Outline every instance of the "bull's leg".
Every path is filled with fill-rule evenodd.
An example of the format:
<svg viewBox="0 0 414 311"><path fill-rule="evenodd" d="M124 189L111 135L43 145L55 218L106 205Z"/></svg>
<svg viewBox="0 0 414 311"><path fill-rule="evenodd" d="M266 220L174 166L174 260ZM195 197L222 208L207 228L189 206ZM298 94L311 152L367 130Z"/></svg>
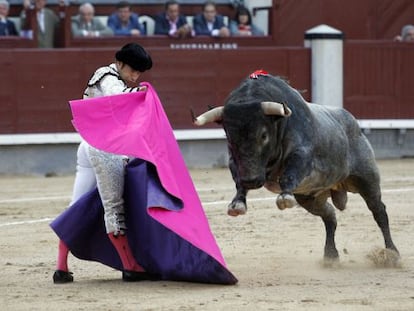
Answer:
<svg viewBox="0 0 414 311"><path fill-rule="evenodd" d="M335 244L335 233L337 225L335 210L333 206L327 202L327 196L323 195L318 197L305 196L299 195L295 195L297 202L309 212L314 215L321 217L324 223L326 232L326 238L324 252L324 259L338 259L339 255Z"/></svg>
<svg viewBox="0 0 414 311"><path fill-rule="evenodd" d="M295 190L305 177L309 175L312 167L311 162L312 157L304 150L299 150L299 151L292 153L286 161L286 166L282 175L280 176L279 181L281 192L276 201L277 207L282 210L288 208L294 207L297 203L293 195L293 191Z"/></svg>
<svg viewBox="0 0 414 311"><path fill-rule="evenodd" d="M386 208L384 204L381 200L372 201L368 200L366 200L366 202L373 215L374 218L380 228L384 238L386 248L391 249L397 252L398 254L398 251L392 240L391 234L390 232L388 214L387 216Z"/></svg>
<svg viewBox="0 0 414 311"><path fill-rule="evenodd" d="M353 183L358 185L358 189L360 194L365 201L381 231L382 232L386 248L396 251L398 254L398 251L392 240L389 225L389 221L385 205L381 199L381 192L379 184L379 180L374 182L375 179L371 178L368 180L361 178L359 179L354 179Z"/></svg>
<svg viewBox="0 0 414 311"><path fill-rule="evenodd" d="M231 203L228 206L228 215L232 216L236 216L245 214L247 210L246 198L247 192L247 191L241 187L237 187L237 192Z"/></svg>
<svg viewBox="0 0 414 311"><path fill-rule="evenodd" d="M247 190L242 187L240 181L240 179L238 175L238 170L230 153L229 166L229 168L231 172L233 180L234 180L236 187L237 192L231 203L228 206L228 212L227 210L228 215L232 216L236 216L245 214L247 210L247 206L246 201Z"/></svg>

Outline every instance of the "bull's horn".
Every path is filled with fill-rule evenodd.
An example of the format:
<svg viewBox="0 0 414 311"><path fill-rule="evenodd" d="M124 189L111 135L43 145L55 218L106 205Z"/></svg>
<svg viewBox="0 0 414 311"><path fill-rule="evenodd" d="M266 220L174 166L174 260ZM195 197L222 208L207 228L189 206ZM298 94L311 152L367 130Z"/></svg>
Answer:
<svg viewBox="0 0 414 311"><path fill-rule="evenodd" d="M212 109L204 113L199 116L194 120L194 124L198 126L201 126L211 122L215 122L220 121L222 120L223 106L221 106Z"/></svg>
<svg viewBox="0 0 414 311"><path fill-rule="evenodd" d="M291 116L292 112L287 106L287 105L276 102L263 101L265 102L261 102L261 105L263 110L266 115L278 115L286 117Z"/></svg>

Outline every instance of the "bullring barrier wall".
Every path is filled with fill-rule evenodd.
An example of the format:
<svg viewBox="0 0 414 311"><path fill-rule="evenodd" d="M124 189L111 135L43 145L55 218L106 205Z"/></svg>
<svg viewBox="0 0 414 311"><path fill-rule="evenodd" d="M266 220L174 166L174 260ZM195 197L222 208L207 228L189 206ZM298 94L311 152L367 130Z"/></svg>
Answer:
<svg viewBox="0 0 414 311"><path fill-rule="evenodd" d="M61 174L74 172L77 139L70 122L69 100L80 98L88 78L97 67L112 62L114 47L78 48L45 50L18 48L0 49L0 61L3 69L0 73L2 83L0 87L0 173L15 174ZM271 73L286 77L294 87L302 91L307 100L311 100L311 56L309 48L299 47L249 46L248 41L231 39L218 41L198 39L191 43L183 43L166 39L160 46L147 46L155 61L155 67L143 76L143 80L151 82L157 90L174 129L186 162L191 167L227 166L227 153L224 136L219 127L211 124L201 136L201 129L194 129L191 122L190 107L197 113L205 111L208 105L221 105L231 90L252 71L263 68ZM414 116L414 89L410 86L411 74L414 70L413 56L414 46L402 43L375 41L344 41L344 107L353 113L360 121L364 132L373 145L378 158L414 156L412 120Z"/></svg>

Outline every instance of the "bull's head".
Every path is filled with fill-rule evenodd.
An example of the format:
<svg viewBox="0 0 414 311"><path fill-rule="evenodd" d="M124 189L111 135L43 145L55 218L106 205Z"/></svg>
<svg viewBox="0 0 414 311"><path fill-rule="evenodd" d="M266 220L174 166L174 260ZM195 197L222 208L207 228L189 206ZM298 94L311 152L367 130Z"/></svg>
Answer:
<svg viewBox="0 0 414 311"><path fill-rule="evenodd" d="M220 106L212 109L206 112L194 119L194 124L198 126L202 126L208 123L215 122L221 122L223 117L223 112L224 106ZM261 107L263 111L266 115L277 115L287 117L291 115L291 110L284 104L279 103L275 102L263 101L265 102L261 102Z"/></svg>
<svg viewBox="0 0 414 311"><path fill-rule="evenodd" d="M280 118L289 117L292 112L285 104L274 102L264 101L259 104L245 105L228 105L215 108L208 111L194 119L194 124L201 126L211 122L222 122L227 137L230 155L230 168L233 174L244 188L250 189L262 187L266 179L266 168L271 157L271 152L276 146L271 147L276 141L276 125L273 118L269 118L269 116L276 116Z"/></svg>

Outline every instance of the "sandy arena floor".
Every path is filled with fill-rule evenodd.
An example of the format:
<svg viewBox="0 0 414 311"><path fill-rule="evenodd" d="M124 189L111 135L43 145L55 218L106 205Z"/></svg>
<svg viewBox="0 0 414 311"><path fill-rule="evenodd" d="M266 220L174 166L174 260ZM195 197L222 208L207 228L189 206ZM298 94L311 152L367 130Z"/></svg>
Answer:
<svg viewBox="0 0 414 311"><path fill-rule="evenodd" d="M249 211L246 215L234 218L226 215L227 205L234 195L234 188L229 171L225 169L203 170L190 170L207 215L210 225L230 269L240 281L236 286L223 286L161 281L157 282L123 283L119 272L97 263L81 261L71 256L69 263L75 278L75 283L64 285L53 285L52 279L55 263L57 238L48 225L68 204L74 176L54 177L24 177L0 176L0 310L222 310L292 310L320 311L365 310L414 311L414 200L411 196L414 191L414 159L401 160L383 160L378 162L382 175L383 200L387 206L393 238L402 255L400 267L388 268L375 266L368 256L373 251L384 246L382 236L367 207L359 196L350 194L347 209L343 212L337 211L338 223L336 239L341 258L340 263L334 267L326 267L322 260L325 230L321 220L300 208L279 211L274 204L275 196L264 190L250 191L248 198Z"/></svg>

